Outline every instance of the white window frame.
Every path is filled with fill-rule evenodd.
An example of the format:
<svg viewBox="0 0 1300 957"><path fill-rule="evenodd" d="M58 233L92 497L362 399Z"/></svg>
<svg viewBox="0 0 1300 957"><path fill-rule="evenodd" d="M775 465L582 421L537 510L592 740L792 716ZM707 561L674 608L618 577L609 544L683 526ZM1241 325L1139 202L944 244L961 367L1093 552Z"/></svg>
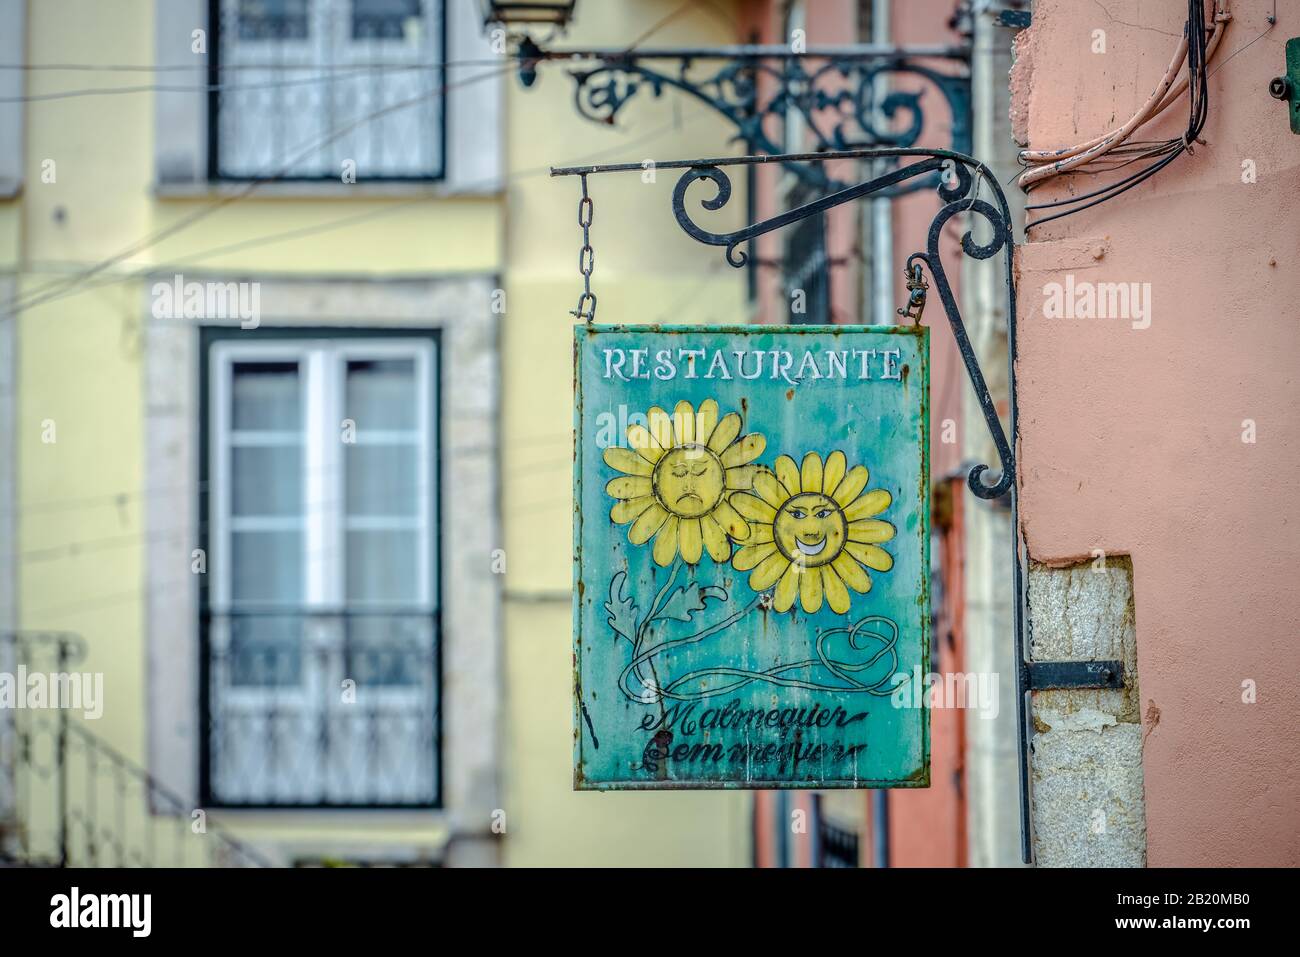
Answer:
<svg viewBox="0 0 1300 957"><path fill-rule="evenodd" d="M271 128L293 127L297 134L310 130L303 142L296 135L270 163L247 169L248 159L238 160L239 142L250 137L247 128L223 143L225 121L240 124L241 107L237 100L226 105L210 129L216 130L215 168L208 171L212 179L238 181L273 175L283 180L338 180L342 169L321 161L340 148L359 165L359 176L384 181L436 182L445 178L448 152L446 114L448 98L441 74L412 69L359 76L365 63L382 62L386 67L421 66L431 47L440 63L445 61L446 4L455 0L421 0L420 30L431 35L429 44L413 44L393 38L353 38L352 33L353 0L311 0L307 8L305 37L245 39L239 36L242 0L219 0L220 21L212 36L220 67L238 66L238 72L221 74L223 84L255 86L310 79L312 65L327 67L320 75L337 79L296 87L314 94L312 117L283 115ZM352 84L354 91L359 83L367 87L374 83L396 84L383 95L387 105L410 100L426 87L436 96L364 123L353 107L340 106L339 84ZM403 127L402 137L410 140L414 151L391 168L378 167L368 155L377 139L394 134L394 125ZM435 129L426 145L419 129L433 112ZM281 72L286 65L304 69ZM221 104L220 92L211 102ZM383 109L372 102L370 111ZM310 144L320 143L319 154Z"/></svg>
<svg viewBox="0 0 1300 957"><path fill-rule="evenodd" d="M319 705L331 701L343 678L342 656L314 656L313 641L340 641L345 633L345 619L317 628L311 616L345 615L354 611L391 611L395 615L418 615L430 621L431 655L439 656L437 576L434 572L439 548L437 519L436 344L431 338L348 337L344 331L339 337L214 341L209 352L209 500L210 648L229 648L230 634L223 614L242 610L232 591L232 535L244 521L253 523L252 531L270 522L277 528L302 527L303 590L289 614L302 610L302 667L298 682L272 685L239 685L230 680L230 657L224 655L225 669L209 676L221 683L221 707L229 716L300 710L307 716L329 719ZM295 362L299 369L299 395L303 418L300 435L302 448L302 513L297 519L243 518L232 515L233 448L262 443L275 433L239 434L231 424L233 372L236 363ZM352 362L408 359L414 362L416 414L412 428L399 431L372 429L355 422L355 443L408 441L416 446L416 510L413 517L348 517L346 513L345 404L348 365ZM347 598L347 532L367 525L390 528L399 521L416 534L416 592L413 601L360 600ZM364 694L380 711L425 709L430 692L441 700L442 670L434 664L432 684L366 686ZM280 779L271 774L248 786L273 806ZM434 775L432 796L442 791L440 754L416 757L430 762ZM438 739L436 702L432 712L434 741ZM328 768L312 768L310 774L328 777ZM326 671L314 665L318 659L330 663Z"/></svg>
<svg viewBox="0 0 1300 957"><path fill-rule="evenodd" d="M487 62L499 57L482 27L476 3L465 0L446 0L444 24L445 72L447 91L444 104L443 173L441 180L395 180L361 179L347 186L338 181L283 180L261 184L254 197L345 197L403 195L437 196L494 195L501 191L504 177L504 101L508 75L484 76ZM166 70L174 85L154 95L155 193L162 197L184 198L228 194L243 189L241 181L208 180L209 52L215 37L209 23L209 0L154 0L155 63ZM202 31L209 46L202 52L194 52L196 28ZM0 0L0 4L18 2L23 0Z"/></svg>
<svg viewBox="0 0 1300 957"><path fill-rule="evenodd" d="M231 579L227 560L232 532L230 450L231 369L236 362L296 361L299 365L304 421L304 551L305 589L300 602L304 609L324 613L345 611L351 606L383 607L384 602L349 602L346 596L346 534L350 525L381 524L392 520L355 518L349 522L343 512L345 488L344 445L340 438L345 417L343 400L348 362L408 358L414 360L418 406L415 427L401 434L417 444L417 490L425 492L419 496L414 528L419 538L416 575L417 593L408 611L424 614L436 611L438 596L434 565L437 546L436 428L435 346L431 339L344 338L292 339L213 343L210 356L211 395L209 428L211 487L210 508L212 587L209 601L214 612L232 611ZM400 437L390 432L367 429L364 424L356 430L357 445Z"/></svg>
<svg viewBox="0 0 1300 957"><path fill-rule="evenodd" d="M441 582L439 589L439 790L437 807L406 810L372 808L213 808L213 816L283 862L298 854L340 854L395 839L452 863L496 861L501 843L491 832L492 813L503 801L503 578L484 557L502 546L500 483L500 317L493 312L493 296L503 283L493 274L428 274L389 279L188 271L185 278L260 282L261 322L249 339L284 330L284 338L383 332L378 338L437 338L439 487L456 490L456 507L438 511ZM149 769L159 783L191 801L198 798L203 730L200 720L201 598L208 593L210 575L194 571L194 549L201 545L208 509L199 486L205 416L200 416L203 380L210 375L207 357L217 341L243 340L237 319L156 318L151 283L174 280L173 273L158 273L141 282L138 308L143 335L144 475L166 477L148 486L143 505L147 564L144 570ZM232 333L205 344L202 326L227 325ZM151 810L158 815L177 815L175 806L160 803ZM162 9L183 5L186 0L168 0ZM355 836L334 838L338 827Z"/></svg>

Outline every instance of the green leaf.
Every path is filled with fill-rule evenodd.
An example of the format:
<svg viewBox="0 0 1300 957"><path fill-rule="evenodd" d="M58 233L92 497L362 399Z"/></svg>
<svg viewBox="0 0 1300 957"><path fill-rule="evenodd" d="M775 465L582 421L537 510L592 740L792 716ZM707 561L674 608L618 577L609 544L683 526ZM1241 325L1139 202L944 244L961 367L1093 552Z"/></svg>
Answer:
<svg viewBox="0 0 1300 957"><path fill-rule="evenodd" d="M621 571L613 576L610 583L609 600L604 603L604 607L609 616L608 623L618 635L634 643L636 633L639 611L632 599L623 595L626 583L626 573Z"/></svg>
<svg viewBox="0 0 1300 957"><path fill-rule="evenodd" d="M704 610L708 599L723 602L727 600L728 595L725 589L719 586L702 586L696 583L691 583L675 590L663 604L656 615L656 619L671 619L688 622L696 612Z"/></svg>

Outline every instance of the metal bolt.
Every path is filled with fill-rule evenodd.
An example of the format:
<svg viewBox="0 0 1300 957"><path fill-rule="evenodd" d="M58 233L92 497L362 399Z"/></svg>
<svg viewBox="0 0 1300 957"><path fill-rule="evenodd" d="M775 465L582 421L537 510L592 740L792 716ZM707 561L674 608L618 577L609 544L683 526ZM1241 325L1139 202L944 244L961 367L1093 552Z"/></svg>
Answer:
<svg viewBox="0 0 1300 957"><path fill-rule="evenodd" d="M1274 98L1280 100L1287 100L1291 98L1291 91L1292 85L1290 79L1284 76L1279 76L1270 80L1268 88L1270 95Z"/></svg>

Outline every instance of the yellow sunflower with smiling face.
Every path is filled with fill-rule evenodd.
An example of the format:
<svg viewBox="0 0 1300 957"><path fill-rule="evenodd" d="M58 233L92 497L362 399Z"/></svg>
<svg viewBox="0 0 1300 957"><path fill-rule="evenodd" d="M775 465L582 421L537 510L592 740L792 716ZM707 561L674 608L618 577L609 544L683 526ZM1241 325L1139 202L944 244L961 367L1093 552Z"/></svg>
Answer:
<svg viewBox="0 0 1300 957"><path fill-rule="evenodd" d="M686 563L697 564L705 550L718 563L731 558L731 539L746 540L751 528L727 501L736 491L750 488L759 468L749 464L763 452L766 443L762 434L741 435L741 417L734 412L718 418L718 404L709 398L696 410L685 399L677 404L672 415L657 406L649 410L646 426L632 425L627 432L629 448L611 447L604 451L604 461L623 475L608 482L606 492L617 500L609 515L616 524L631 524L627 538L636 546L654 538L653 559L660 566L668 566L679 552Z"/></svg>
<svg viewBox="0 0 1300 957"><path fill-rule="evenodd" d="M816 452L808 452L799 467L789 455L777 457L774 472L763 470L754 475L752 492L734 495L731 504L751 522L751 533L744 546L734 555L733 564L738 571L752 571L748 585L758 593L776 586L772 606L778 613L791 609L797 597L805 613L818 612L825 601L835 613L844 614L850 607L849 589L865 594L873 585L866 567L883 573L893 567L893 558L878 544L894 537L895 527L874 517L890 506L892 499L888 490L864 491L870 474L861 464L846 471L846 456L835 450L823 461Z"/></svg>

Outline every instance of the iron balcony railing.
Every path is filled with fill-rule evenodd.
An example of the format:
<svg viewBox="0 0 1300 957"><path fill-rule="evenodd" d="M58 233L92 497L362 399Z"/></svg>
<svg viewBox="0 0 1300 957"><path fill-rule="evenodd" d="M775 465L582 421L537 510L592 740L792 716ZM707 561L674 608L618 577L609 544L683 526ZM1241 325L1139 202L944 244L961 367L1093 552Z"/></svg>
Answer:
<svg viewBox="0 0 1300 957"><path fill-rule="evenodd" d="M51 706L59 702L48 695L0 707L0 865L81 867L184 866L270 866L270 861L255 849L207 820L206 813L195 801L187 801L91 731L78 710ZM16 695L25 695L40 682L50 686L82 671L86 645L78 635L51 633L0 633L0 672L7 676Z"/></svg>
<svg viewBox="0 0 1300 957"><path fill-rule="evenodd" d="M203 734L199 789L206 805L226 807L428 808L439 805L439 621L436 611L389 609L330 611L300 608L244 608L203 613L201 632L200 720Z"/></svg>

